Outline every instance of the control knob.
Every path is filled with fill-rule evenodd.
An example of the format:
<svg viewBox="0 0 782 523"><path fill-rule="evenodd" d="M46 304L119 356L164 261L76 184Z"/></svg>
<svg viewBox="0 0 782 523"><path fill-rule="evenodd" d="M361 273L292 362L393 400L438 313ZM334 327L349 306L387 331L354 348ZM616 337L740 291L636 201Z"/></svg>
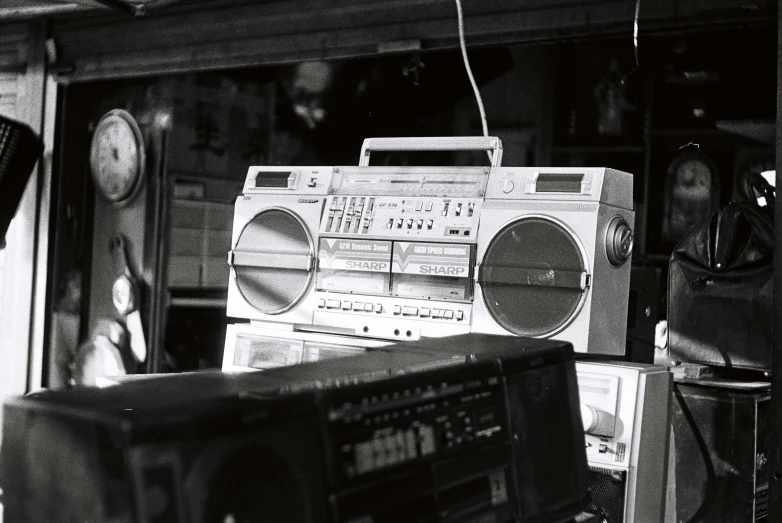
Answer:
<svg viewBox="0 0 782 523"><path fill-rule="evenodd" d="M590 405L581 404L580 407L582 422L586 433L595 435L612 437L614 436L616 420L615 416L608 412L594 407Z"/></svg>
<svg viewBox="0 0 782 523"><path fill-rule="evenodd" d="M627 221L623 217L616 216L611 221L608 226L606 234L606 252L609 262L614 266L618 267L625 263L629 258L632 252L633 246L633 232Z"/></svg>

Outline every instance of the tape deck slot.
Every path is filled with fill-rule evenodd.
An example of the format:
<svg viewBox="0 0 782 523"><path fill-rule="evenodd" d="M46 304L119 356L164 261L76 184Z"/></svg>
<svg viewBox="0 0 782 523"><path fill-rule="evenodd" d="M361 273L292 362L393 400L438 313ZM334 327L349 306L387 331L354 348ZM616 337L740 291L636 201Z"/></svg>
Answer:
<svg viewBox="0 0 782 523"><path fill-rule="evenodd" d="M476 246L469 244L340 239L336 238L321 238L319 244L317 279L317 291L382 295L420 299L471 302L473 297L473 270ZM334 309L346 307L330 307L325 307Z"/></svg>
<svg viewBox="0 0 782 523"><path fill-rule="evenodd" d="M413 298L461 301L466 302L472 301L472 270L474 263L474 244L449 244L418 242L394 242L392 259L391 292L394 296Z"/></svg>
<svg viewBox="0 0 782 523"><path fill-rule="evenodd" d="M363 240L328 238L321 238L319 244L317 279L317 289L323 291L358 293L377 295L388 295L390 287L390 277L392 242L380 240Z"/></svg>

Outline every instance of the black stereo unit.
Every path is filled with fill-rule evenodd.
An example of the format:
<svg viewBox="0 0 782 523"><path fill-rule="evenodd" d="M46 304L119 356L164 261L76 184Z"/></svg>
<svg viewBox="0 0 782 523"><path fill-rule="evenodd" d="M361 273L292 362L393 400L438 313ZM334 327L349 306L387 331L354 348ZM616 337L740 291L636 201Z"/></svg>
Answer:
<svg viewBox="0 0 782 523"><path fill-rule="evenodd" d="M564 342L483 335L465 335L380 349L354 357L236 375L207 372L140 379L105 389L77 389L10 400L5 407L0 476L7 521L194 522L335 522L432 521L553 522L571 520L590 503L589 482L571 344Z"/></svg>
<svg viewBox="0 0 782 523"><path fill-rule="evenodd" d="M674 432L676 468L675 494L676 520L682 522L769 522L769 447L770 383L719 379L696 380L679 379L674 387L672 418Z"/></svg>

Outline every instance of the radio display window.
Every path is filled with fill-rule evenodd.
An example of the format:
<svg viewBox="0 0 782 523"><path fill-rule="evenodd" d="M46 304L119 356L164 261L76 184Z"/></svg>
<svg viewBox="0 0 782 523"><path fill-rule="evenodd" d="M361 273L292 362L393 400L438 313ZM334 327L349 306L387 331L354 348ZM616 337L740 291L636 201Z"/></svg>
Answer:
<svg viewBox="0 0 782 523"><path fill-rule="evenodd" d="M577 194L581 193L582 182L585 175L578 173L540 173L537 178L535 189L535 193L573 193Z"/></svg>
<svg viewBox="0 0 782 523"><path fill-rule="evenodd" d="M258 171L255 177L255 188L289 188L289 179L293 173L290 171Z"/></svg>

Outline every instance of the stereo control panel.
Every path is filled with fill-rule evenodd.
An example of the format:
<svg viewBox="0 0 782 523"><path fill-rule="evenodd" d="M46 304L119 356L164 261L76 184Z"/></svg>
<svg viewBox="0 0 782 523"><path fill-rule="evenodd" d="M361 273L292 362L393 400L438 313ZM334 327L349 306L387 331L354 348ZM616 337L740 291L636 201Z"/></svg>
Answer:
<svg viewBox="0 0 782 523"><path fill-rule="evenodd" d="M507 441L507 424L503 392L498 376L487 373L483 375L475 374L467 380L440 378L427 383L417 380L408 384L403 382L392 388L385 386L367 387L361 394L333 395L328 418L331 426L332 444L343 481L350 482L384 472L399 465L429 459L439 458L488 444Z"/></svg>
<svg viewBox="0 0 782 523"><path fill-rule="evenodd" d="M456 198L375 197L361 196L331 196L327 201L319 232L323 235L350 237L367 236L389 238L442 240L447 238L461 240L475 240L482 201L478 199Z"/></svg>

